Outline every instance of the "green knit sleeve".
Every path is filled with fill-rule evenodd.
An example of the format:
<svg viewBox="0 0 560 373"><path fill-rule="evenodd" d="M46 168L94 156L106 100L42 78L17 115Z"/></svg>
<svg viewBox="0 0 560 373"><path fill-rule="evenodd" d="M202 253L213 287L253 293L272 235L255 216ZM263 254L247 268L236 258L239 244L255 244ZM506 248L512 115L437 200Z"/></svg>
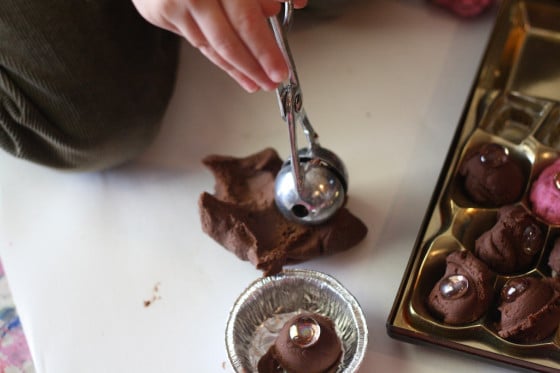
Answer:
<svg viewBox="0 0 560 373"><path fill-rule="evenodd" d="M1 0L0 5L0 147L17 157L52 167L77 170L92 170L110 167L131 159L144 149L155 136L173 90L178 56L178 37L151 25L140 17L130 0L53 0L49 1L29 0Z"/></svg>

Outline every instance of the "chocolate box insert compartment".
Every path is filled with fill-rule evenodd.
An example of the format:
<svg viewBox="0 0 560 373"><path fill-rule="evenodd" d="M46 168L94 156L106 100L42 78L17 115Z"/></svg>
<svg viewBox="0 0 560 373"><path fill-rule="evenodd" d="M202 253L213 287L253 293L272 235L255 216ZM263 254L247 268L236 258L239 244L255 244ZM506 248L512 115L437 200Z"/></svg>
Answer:
<svg viewBox="0 0 560 373"><path fill-rule="evenodd" d="M553 104L549 101L540 100L530 96L523 95L518 92L506 92L498 95L491 104L481 122L480 127L488 132L499 136L514 143L518 144L531 134L537 127L550 110Z"/></svg>
<svg viewBox="0 0 560 373"><path fill-rule="evenodd" d="M560 370L560 329L552 337L533 343L515 343L500 337L498 333L500 293L507 280L526 276L539 277L550 277L552 273L547 264L554 238L560 237L560 228L537 219L542 225L545 243L529 267L514 273L497 273L494 285L494 297L486 314L472 322L457 326L446 325L429 311L426 302L429 292L445 272L447 255L455 251L474 251L474 243L481 234L494 225L499 207L474 203L462 186L458 170L465 155L483 143L498 144L508 149L510 156L520 163L525 182L520 198L507 205L520 205L532 214L528 196L533 182L545 166L560 157L560 49L560 0L505 0L501 3L496 21L472 88L438 179L392 309L387 321L387 331L390 336L414 343L423 343L456 351L503 364L545 372L556 372Z"/></svg>
<svg viewBox="0 0 560 373"><path fill-rule="evenodd" d="M560 106L556 104L544 122L536 132L535 136L538 141L544 145L553 148L560 150Z"/></svg>
<svg viewBox="0 0 560 373"><path fill-rule="evenodd" d="M509 90L516 90L530 96L547 98L560 101L560 92L558 88L560 84L560 39L560 10L557 6L553 6L549 3L527 2L521 2L515 15L519 18L514 21L523 29L519 39L518 51L519 55L515 68L507 88Z"/></svg>
<svg viewBox="0 0 560 373"><path fill-rule="evenodd" d="M523 193L527 188L527 182L530 178L534 157L534 152L531 148L531 145L515 145L477 129L471 136L464 147L464 151L461 155L456 169L450 184L450 200L460 207L467 208L473 207L488 208L492 208L499 207L499 205L488 203L481 203L475 202L471 196L469 196L465 188L465 177L460 172L460 168L473 153L486 145L500 145L508 155L512 162L516 164L520 169L523 176L523 185L520 186ZM515 203L523 199L521 194L518 198L509 203ZM513 182L512 179L507 181Z"/></svg>

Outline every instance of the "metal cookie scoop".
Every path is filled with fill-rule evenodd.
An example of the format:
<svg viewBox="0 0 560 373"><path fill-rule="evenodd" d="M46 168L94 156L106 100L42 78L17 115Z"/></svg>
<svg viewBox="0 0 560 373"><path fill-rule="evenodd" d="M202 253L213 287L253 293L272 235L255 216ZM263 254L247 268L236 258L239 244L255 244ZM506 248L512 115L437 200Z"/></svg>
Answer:
<svg viewBox="0 0 560 373"><path fill-rule="evenodd" d="M319 224L333 216L338 209L343 206L346 196L348 180L347 171L342 161L332 152L318 144L318 136L311 125L303 107L302 94L294 64L285 34L285 27L290 24L293 11L293 5L291 0L284 3L283 21L276 17L269 18L277 42L283 54L289 69L289 75L288 80L280 84L277 89L278 101L282 119L288 123L291 156L284 164L276 177L275 186L275 202L280 212L287 218L298 223L309 224ZM296 135L296 123L300 124L307 139L308 146L298 150Z"/></svg>

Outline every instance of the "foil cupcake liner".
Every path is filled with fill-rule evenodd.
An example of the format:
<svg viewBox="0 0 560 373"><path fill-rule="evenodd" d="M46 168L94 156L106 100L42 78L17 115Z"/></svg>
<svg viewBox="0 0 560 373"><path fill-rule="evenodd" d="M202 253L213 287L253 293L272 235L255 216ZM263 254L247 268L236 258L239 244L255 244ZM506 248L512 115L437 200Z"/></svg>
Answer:
<svg viewBox="0 0 560 373"><path fill-rule="evenodd" d="M301 312L313 312L329 318L334 322L336 332L342 343L343 355L337 371L346 373L355 372L362 362L367 346L368 332L364 314L356 299L334 278L321 272L297 269L290 269L273 276L264 277L255 281L238 297L229 314L226 327L226 345L229 361L237 373L257 372L257 362L274 342L278 332L288 319Z"/></svg>

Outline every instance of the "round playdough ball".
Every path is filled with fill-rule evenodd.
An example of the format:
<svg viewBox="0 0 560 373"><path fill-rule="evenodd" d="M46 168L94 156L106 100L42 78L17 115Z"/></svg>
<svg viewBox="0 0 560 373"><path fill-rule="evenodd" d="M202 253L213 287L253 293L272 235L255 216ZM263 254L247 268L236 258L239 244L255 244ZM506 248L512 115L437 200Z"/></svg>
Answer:
<svg viewBox="0 0 560 373"><path fill-rule="evenodd" d="M532 209L535 214L547 222L556 225L560 224L560 158L542 171L536 181L533 183L530 195L530 200L532 204Z"/></svg>
<svg viewBox="0 0 560 373"><path fill-rule="evenodd" d="M505 284L501 294L501 303L498 308L501 314L498 333L501 337L515 342L528 343L538 342L550 336L557 330L560 319L560 282L553 278L537 278L527 277L511 279Z"/></svg>
<svg viewBox="0 0 560 373"><path fill-rule="evenodd" d="M330 373L336 371L342 355L342 344L336 333L334 323L329 318L313 313L303 313L288 320L279 333L274 344L258 363L258 373L270 373L284 370L291 373Z"/></svg>
<svg viewBox="0 0 560 373"><path fill-rule="evenodd" d="M457 251L447 255L445 274L436 284L430 293L428 299L428 306L432 312L442 319L444 323L451 325L460 325L474 321L481 317L487 310L493 297L493 286L495 275L488 266L468 251Z"/></svg>
<svg viewBox="0 0 560 373"><path fill-rule="evenodd" d="M490 206L494 207L512 203L518 200L521 196L524 190L525 182L525 177L522 168L515 159L511 157L508 149L500 145L492 143L488 143L477 147L468 152L463 161L459 170L459 174L463 179L463 184L466 194L475 202L485 206Z"/></svg>

